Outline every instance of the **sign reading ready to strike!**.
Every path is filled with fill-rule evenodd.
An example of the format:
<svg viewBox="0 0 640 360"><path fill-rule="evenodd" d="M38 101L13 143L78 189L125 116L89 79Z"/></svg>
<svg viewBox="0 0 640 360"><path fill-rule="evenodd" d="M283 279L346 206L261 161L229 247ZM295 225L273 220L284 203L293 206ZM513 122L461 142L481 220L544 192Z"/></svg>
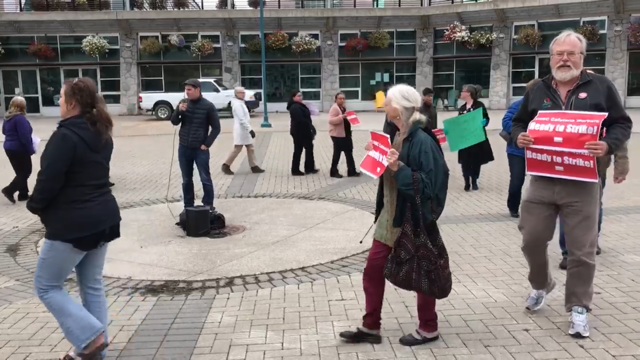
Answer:
<svg viewBox="0 0 640 360"><path fill-rule="evenodd" d="M349 111L345 112L345 114L347 117L347 119L352 126L360 125L361 123L356 114L354 111Z"/></svg>
<svg viewBox="0 0 640 360"><path fill-rule="evenodd" d="M598 182L598 175L597 171L596 158L587 152L576 152L538 148L528 148L525 150L527 174L532 175L561 178L581 181Z"/></svg>
<svg viewBox="0 0 640 360"><path fill-rule="evenodd" d="M536 117L530 122L527 132L533 139L533 145L525 149L525 154L527 174L541 176L551 177L590 182L598 182L598 177L596 159L585 150L586 142L598 141L602 122L607 117L607 113L600 113L565 111L540 111Z"/></svg>
<svg viewBox="0 0 640 360"><path fill-rule="evenodd" d="M436 136L440 144L446 143L447 140L443 130L441 129L433 129L433 132Z"/></svg>
<svg viewBox="0 0 640 360"><path fill-rule="evenodd" d="M534 119L530 122L527 132L534 140L534 146L551 148L584 150L585 142L598 141L602 121L607 117L607 113L580 112L570 111L540 111Z"/></svg>
<svg viewBox="0 0 640 360"><path fill-rule="evenodd" d="M371 140L373 144L373 149L367 153L361 162L360 166L360 170L364 173L376 179L380 177L384 172L388 164L387 157L391 146L390 137L386 134L378 132L371 132Z"/></svg>

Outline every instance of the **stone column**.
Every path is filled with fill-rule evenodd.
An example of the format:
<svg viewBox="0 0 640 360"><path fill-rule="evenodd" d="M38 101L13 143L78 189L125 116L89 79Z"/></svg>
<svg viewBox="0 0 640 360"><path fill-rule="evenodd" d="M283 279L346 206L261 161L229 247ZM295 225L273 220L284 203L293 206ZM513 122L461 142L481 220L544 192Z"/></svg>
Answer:
<svg viewBox="0 0 640 360"><path fill-rule="evenodd" d="M221 37L222 60L223 66L223 85L233 88L237 86L241 86L240 75L240 65L239 61L240 41L239 33L236 31L230 34L223 33ZM233 46L228 46L227 42L232 42Z"/></svg>
<svg viewBox="0 0 640 360"><path fill-rule="evenodd" d="M321 34L322 68L322 107L321 111L328 111L334 102L334 96L339 90L339 63L338 59L339 43L338 30L324 30ZM330 45L326 44L329 40L333 43Z"/></svg>
<svg viewBox="0 0 640 360"><path fill-rule="evenodd" d="M509 62L510 58L511 30L511 26L494 25L494 31L499 34L504 34L504 39L495 38L492 49L492 60L490 76L490 80L489 103L487 105L489 109L507 109L510 104L510 81Z"/></svg>
<svg viewBox="0 0 640 360"><path fill-rule="evenodd" d="M628 37L627 29L630 23L628 17L619 19L609 18L607 37L606 63L605 76L613 82L624 104L626 96L627 77L628 47ZM622 30L621 34L617 35L613 32L616 26L620 26Z"/></svg>
<svg viewBox="0 0 640 360"><path fill-rule="evenodd" d="M124 115L138 115L139 78L137 61L138 49L138 40L136 34L128 34L120 33L120 51L121 57L120 61L121 83L120 113Z"/></svg>
<svg viewBox="0 0 640 360"><path fill-rule="evenodd" d="M420 93L426 87L432 88L433 82L433 62L432 58L433 54L433 28L423 30L419 29L416 30L416 88ZM423 38L428 40L426 43L421 42Z"/></svg>

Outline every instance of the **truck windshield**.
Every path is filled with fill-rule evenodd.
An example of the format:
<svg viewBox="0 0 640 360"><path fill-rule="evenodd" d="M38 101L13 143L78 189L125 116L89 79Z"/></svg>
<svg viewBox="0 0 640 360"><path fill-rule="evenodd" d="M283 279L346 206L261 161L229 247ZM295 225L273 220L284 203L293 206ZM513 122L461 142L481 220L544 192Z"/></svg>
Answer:
<svg viewBox="0 0 640 360"><path fill-rule="evenodd" d="M222 90L228 90L228 88L222 84L222 82L216 79L213 80L218 87Z"/></svg>

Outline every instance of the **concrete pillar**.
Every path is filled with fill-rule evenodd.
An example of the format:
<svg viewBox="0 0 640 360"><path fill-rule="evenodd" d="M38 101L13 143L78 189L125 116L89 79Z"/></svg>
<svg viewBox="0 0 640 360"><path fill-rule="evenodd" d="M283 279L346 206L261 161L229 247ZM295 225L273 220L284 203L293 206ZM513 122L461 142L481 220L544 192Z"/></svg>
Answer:
<svg viewBox="0 0 640 360"><path fill-rule="evenodd" d="M489 109L507 109L510 104L510 73L509 69L511 36L511 25L494 25L494 31L499 34L504 34L504 39L496 38L492 48L492 58L490 83L489 100L487 105Z"/></svg>
<svg viewBox="0 0 640 360"><path fill-rule="evenodd" d="M339 43L338 30L324 30L321 34L322 68L322 107L321 111L328 111L334 102L334 96L339 90L339 63L338 59ZM333 43L330 45L326 44L329 40Z"/></svg>
<svg viewBox="0 0 640 360"><path fill-rule="evenodd" d="M138 43L137 34L128 34L120 33L120 51L121 57L120 61L121 83L120 113L124 115L134 115L138 113L139 80L137 60L138 50Z"/></svg>
<svg viewBox="0 0 640 360"><path fill-rule="evenodd" d="M222 60L223 66L223 83L227 86L232 88L241 85L240 76L240 65L239 61L240 41L239 33L236 31L230 34L223 33L221 37ZM228 43L233 43L233 46L228 46Z"/></svg>
<svg viewBox="0 0 640 360"><path fill-rule="evenodd" d="M417 29L416 32L416 89L420 92L426 87L432 88L433 82L433 62L432 58L433 54L433 29L431 28L425 30ZM422 39L427 39L427 42L423 44Z"/></svg>
<svg viewBox="0 0 640 360"><path fill-rule="evenodd" d="M626 96L628 51L627 52L628 43L627 30L630 23L628 17L624 18L616 18L610 17L608 25L607 38L606 63L605 74L614 84L624 104ZM621 34L617 35L613 32L617 25L622 29Z"/></svg>

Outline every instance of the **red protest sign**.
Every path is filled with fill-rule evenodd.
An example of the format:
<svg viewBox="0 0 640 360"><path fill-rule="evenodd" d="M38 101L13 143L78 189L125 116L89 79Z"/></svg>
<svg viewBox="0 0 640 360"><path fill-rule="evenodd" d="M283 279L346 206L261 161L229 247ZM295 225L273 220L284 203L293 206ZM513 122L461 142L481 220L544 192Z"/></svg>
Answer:
<svg viewBox="0 0 640 360"><path fill-rule="evenodd" d="M443 129L434 129L433 132L436 136L440 144L442 144L446 142L446 137Z"/></svg>
<svg viewBox="0 0 640 360"><path fill-rule="evenodd" d="M579 152L558 150L542 148L526 148L525 152L526 174L533 175L591 182L598 182L597 166L595 157L583 151Z"/></svg>
<svg viewBox="0 0 640 360"><path fill-rule="evenodd" d="M373 149L366 154L360 164L360 170L364 173L376 179L380 177L384 172L388 164L387 159L388 153L391 147L390 137L386 134L377 132L371 132L371 140L373 144Z"/></svg>
<svg viewBox="0 0 640 360"><path fill-rule="evenodd" d="M351 125L356 126L356 125L360 125L361 123L358 118L355 112L353 111L347 111L346 110L345 115L347 115L347 119Z"/></svg>
<svg viewBox="0 0 640 360"><path fill-rule="evenodd" d="M598 141L602 121L607 117L607 113L584 112L570 111L539 111L537 115L529 124L527 132L533 139L534 147L538 148L543 147L570 150L584 150L585 143L592 141Z"/></svg>

